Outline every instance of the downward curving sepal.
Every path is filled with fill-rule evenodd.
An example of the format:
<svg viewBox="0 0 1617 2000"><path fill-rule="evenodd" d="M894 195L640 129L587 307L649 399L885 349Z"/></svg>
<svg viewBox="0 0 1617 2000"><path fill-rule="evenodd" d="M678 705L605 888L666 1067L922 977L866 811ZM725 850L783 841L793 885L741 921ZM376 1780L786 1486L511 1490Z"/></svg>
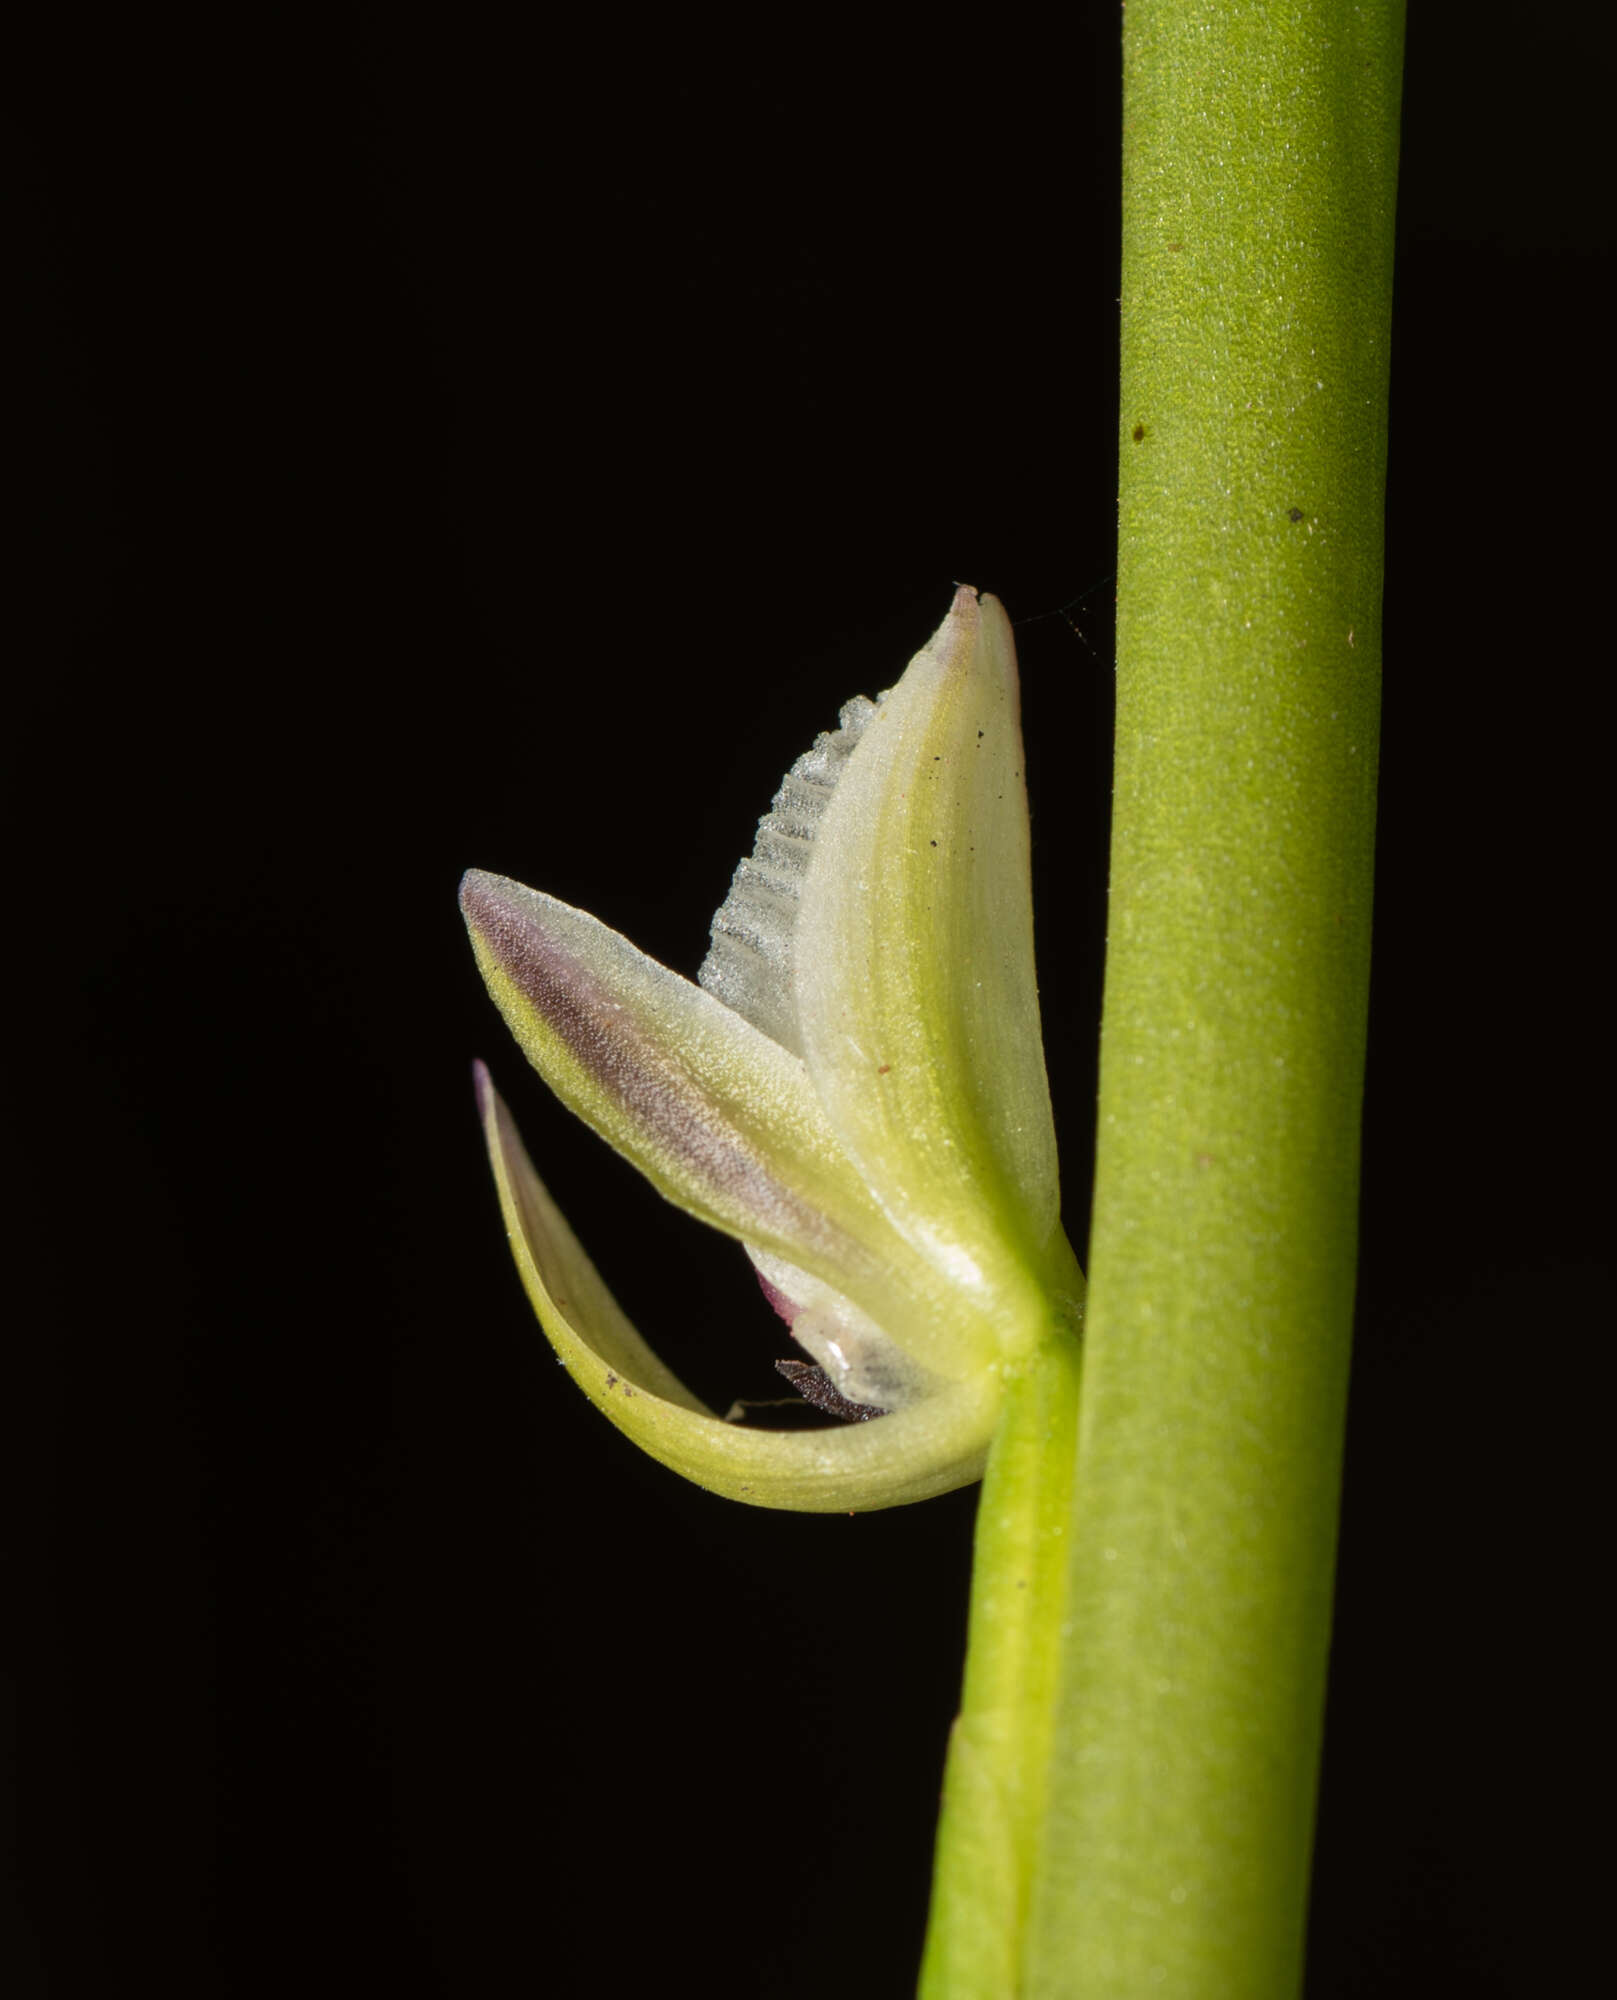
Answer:
<svg viewBox="0 0 1617 2000"><path fill-rule="evenodd" d="M645 1343L618 1306L533 1169L509 1113L480 1063L475 1069L479 1107L504 1219L524 1287L549 1339L575 1381L616 1426L662 1463L709 1490L756 1505L813 1513L873 1510L929 1497L980 1478L999 1407L998 1375L984 1370L971 1384L952 1384L907 1410L843 1428L794 1432L755 1431L723 1422L688 1391Z"/></svg>

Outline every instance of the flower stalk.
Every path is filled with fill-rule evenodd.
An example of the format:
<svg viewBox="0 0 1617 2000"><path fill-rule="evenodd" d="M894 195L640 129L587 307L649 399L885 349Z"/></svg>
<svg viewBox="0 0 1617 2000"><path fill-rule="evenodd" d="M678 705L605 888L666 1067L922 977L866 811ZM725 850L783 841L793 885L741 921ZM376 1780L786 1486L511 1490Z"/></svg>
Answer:
<svg viewBox="0 0 1617 2000"><path fill-rule="evenodd" d="M1010 1382L984 1475L977 1518L967 1660L960 1712L951 1731L921 1989L923 1995L1016 1995L1050 1784L1073 1500L1081 1353L1077 1340L1052 1338Z"/></svg>

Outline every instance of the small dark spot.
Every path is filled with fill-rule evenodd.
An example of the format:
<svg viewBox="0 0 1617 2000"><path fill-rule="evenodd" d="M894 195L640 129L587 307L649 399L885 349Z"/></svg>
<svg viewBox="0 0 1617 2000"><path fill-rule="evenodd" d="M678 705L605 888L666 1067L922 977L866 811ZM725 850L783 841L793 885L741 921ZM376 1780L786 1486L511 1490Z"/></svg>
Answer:
<svg viewBox="0 0 1617 2000"><path fill-rule="evenodd" d="M932 839L929 844L934 848L936 848L938 844L937 839Z"/></svg>
<svg viewBox="0 0 1617 2000"><path fill-rule="evenodd" d="M615 1387L618 1379L615 1374L609 1371L605 1379L605 1386L608 1391Z"/></svg>
<svg viewBox="0 0 1617 2000"><path fill-rule="evenodd" d="M1301 508L1294 506L1287 509L1287 518L1294 523L1301 523L1305 517L1304 512Z"/></svg>
<svg viewBox="0 0 1617 2000"><path fill-rule="evenodd" d="M1133 441L1137 443L1142 442L1146 435L1146 426L1142 423L1136 423L1131 434Z"/></svg>
<svg viewBox="0 0 1617 2000"><path fill-rule="evenodd" d="M884 1075L890 1072L891 1068L891 1064L884 1064L879 1066L877 1074Z"/></svg>
<svg viewBox="0 0 1617 2000"><path fill-rule="evenodd" d="M983 738L985 733L983 730L979 729L977 733L977 737L980 742Z"/></svg>

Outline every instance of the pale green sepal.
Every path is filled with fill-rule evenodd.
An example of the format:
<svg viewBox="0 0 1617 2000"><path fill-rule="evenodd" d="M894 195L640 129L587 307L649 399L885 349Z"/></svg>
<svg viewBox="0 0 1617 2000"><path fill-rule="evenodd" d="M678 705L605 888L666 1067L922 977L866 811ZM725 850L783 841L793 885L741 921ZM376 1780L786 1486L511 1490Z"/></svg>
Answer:
<svg viewBox="0 0 1617 2000"><path fill-rule="evenodd" d="M478 1064L478 1097L501 1210L524 1287L547 1336L573 1379L620 1430L662 1463L710 1491L755 1505L810 1512L870 1511L926 1498L979 1479L998 1417L998 1371L985 1369L972 1384L953 1385L909 1410L836 1429L770 1433L726 1423L707 1410L654 1354L621 1311L531 1165L509 1112Z"/></svg>
<svg viewBox="0 0 1617 2000"><path fill-rule="evenodd" d="M1055 1139L1044 1066L1034 966L1028 823L1014 643L999 602L962 587L945 622L868 721L824 814L805 881L795 937L795 992L807 1071L839 1137L903 1233L994 1313L1007 1345L1022 1345L1037 1322L1037 1284L1057 1252L1059 1196Z"/></svg>
<svg viewBox="0 0 1617 2000"><path fill-rule="evenodd" d="M948 1278L895 1229L844 1153L801 1061L697 985L663 967L595 917L506 878L472 869L462 881L461 904L484 981L521 1047L556 1095L681 1207L736 1237L814 1273L858 1304L894 1341L935 1373L956 1379L973 1374L993 1351L992 1334Z"/></svg>

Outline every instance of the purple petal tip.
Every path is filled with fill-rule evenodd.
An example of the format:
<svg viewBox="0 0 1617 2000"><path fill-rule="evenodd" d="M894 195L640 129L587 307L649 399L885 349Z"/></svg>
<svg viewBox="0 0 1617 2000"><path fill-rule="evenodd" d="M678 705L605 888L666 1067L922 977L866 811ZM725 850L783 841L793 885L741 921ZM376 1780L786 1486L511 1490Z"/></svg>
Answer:
<svg viewBox="0 0 1617 2000"><path fill-rule="evenodd" d="M463 914L470 916L474 910L484 906L488 899L488 886L495 879L483 870L472 868L464 872L458 889L458 901Z"/></svg>

